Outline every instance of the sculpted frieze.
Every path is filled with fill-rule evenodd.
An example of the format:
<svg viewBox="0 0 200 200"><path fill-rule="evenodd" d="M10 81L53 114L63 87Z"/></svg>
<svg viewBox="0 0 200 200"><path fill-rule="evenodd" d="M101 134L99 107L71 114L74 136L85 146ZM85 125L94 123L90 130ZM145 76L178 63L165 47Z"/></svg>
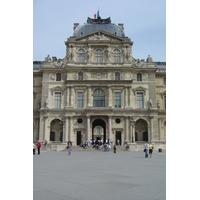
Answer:
<svg viewBox="0 0 200 200"><path fill-rule="evenodd" d="M96 40L94 41L98 40L102 41L103 40L110 40L110 37L109 37L104 34L100 34L100 32L97 34L95 34L89 37L88 36L88 40Z"/></svg>

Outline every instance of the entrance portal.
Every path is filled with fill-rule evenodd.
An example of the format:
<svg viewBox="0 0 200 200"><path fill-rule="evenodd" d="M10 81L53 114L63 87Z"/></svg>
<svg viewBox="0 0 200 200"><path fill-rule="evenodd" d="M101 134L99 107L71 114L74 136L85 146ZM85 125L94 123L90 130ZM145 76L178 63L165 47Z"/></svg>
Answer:
<svg viewBox="0 0 200 200"><path fill-rule="evenodd" d="M80 145L81 143L81 131L77 131L77 145Z"/></svg>
<svg viewBox="0 0 200 200"><path fill-rule="evenodd" d="M102 139L104 143L106 139L106 126L105 122L101 119L96 119L92 124L92 142L95 140L97 140L97 138L100 139Z"/></svg>
<svg viewBox="0 0 200 200"><path fill-rule="evenodd" d="M115 143L118 145L121 145L121 131L116 131L116 139Z"/></svg>

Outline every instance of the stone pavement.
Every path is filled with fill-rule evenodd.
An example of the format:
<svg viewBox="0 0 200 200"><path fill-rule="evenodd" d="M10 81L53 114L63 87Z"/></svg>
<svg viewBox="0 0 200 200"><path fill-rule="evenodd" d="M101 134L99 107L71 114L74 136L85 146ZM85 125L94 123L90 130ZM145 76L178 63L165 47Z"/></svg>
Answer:
<svg viewBox="0 0 200 200"><path fill-rule="evenodd" d="M69 157L66 151L41 151L41 155L33 155L33 200L102 200L106 199L111 200L166 200L166 151L160 153L155 151L152 158L144 158L144 154L142 151L132 152L121 151L114 154L113 151L109 152L95 151L74 151Z"/></svg>

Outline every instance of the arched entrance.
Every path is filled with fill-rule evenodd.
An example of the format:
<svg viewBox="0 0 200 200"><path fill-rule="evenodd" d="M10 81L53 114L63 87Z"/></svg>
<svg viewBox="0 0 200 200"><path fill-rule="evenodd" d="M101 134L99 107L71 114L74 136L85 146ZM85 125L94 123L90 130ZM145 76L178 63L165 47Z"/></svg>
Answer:
<svg viewBox="0 0 200 200"><path fill-rule="evenodd" d="M140 119L136 121L135 128L135 133L136 131L135 136L136 141L148 141L148 125L146 121L142 119Z"/></svg>
<svg viewBox="0 0 200 200"><path fill-rule="evenodd" d="M61 142L63 141L63 126L62 121L58 119L54 119L54 121L53 119L50 125L50 141Z"/></svg>
<svg viewBox="0 0 200 200"><path fill-rule="evenodd" d="M101 138L104 143L106 139L106 123L101 119L97 119L93 121L92 126L92 141L96 140L100 140L101 140Z"/></svg>

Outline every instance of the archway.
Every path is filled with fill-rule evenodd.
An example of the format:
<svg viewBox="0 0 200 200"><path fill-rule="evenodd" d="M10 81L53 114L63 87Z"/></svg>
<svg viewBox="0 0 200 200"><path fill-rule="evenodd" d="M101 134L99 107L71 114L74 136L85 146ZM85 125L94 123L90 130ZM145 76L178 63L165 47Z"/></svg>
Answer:
<svg viewBox="0 0 200 200"><path fill-rule="evenodd" d="M145 141L147 140L148 142L148 126L147 122L143 119L140 119L136 121L135 130L135 131L137 134L137 140L135 141Z"/></svg>
<svg viewBox="0 0 200 200"><path fill-rule="evenodd" d="M92 126L92 141L100 139L102 139L103 142L105 142L106 138L106 123L101 119L97 119L93 121Z"/></svg>
<svg viewBox="0 0 200 200"><path fill-rule="evenodd" d="M52 121L50 125L50 141L61 142L62 142L63 138L63 126L61 120L57 119L56 119L52 120Z"/></svg>

